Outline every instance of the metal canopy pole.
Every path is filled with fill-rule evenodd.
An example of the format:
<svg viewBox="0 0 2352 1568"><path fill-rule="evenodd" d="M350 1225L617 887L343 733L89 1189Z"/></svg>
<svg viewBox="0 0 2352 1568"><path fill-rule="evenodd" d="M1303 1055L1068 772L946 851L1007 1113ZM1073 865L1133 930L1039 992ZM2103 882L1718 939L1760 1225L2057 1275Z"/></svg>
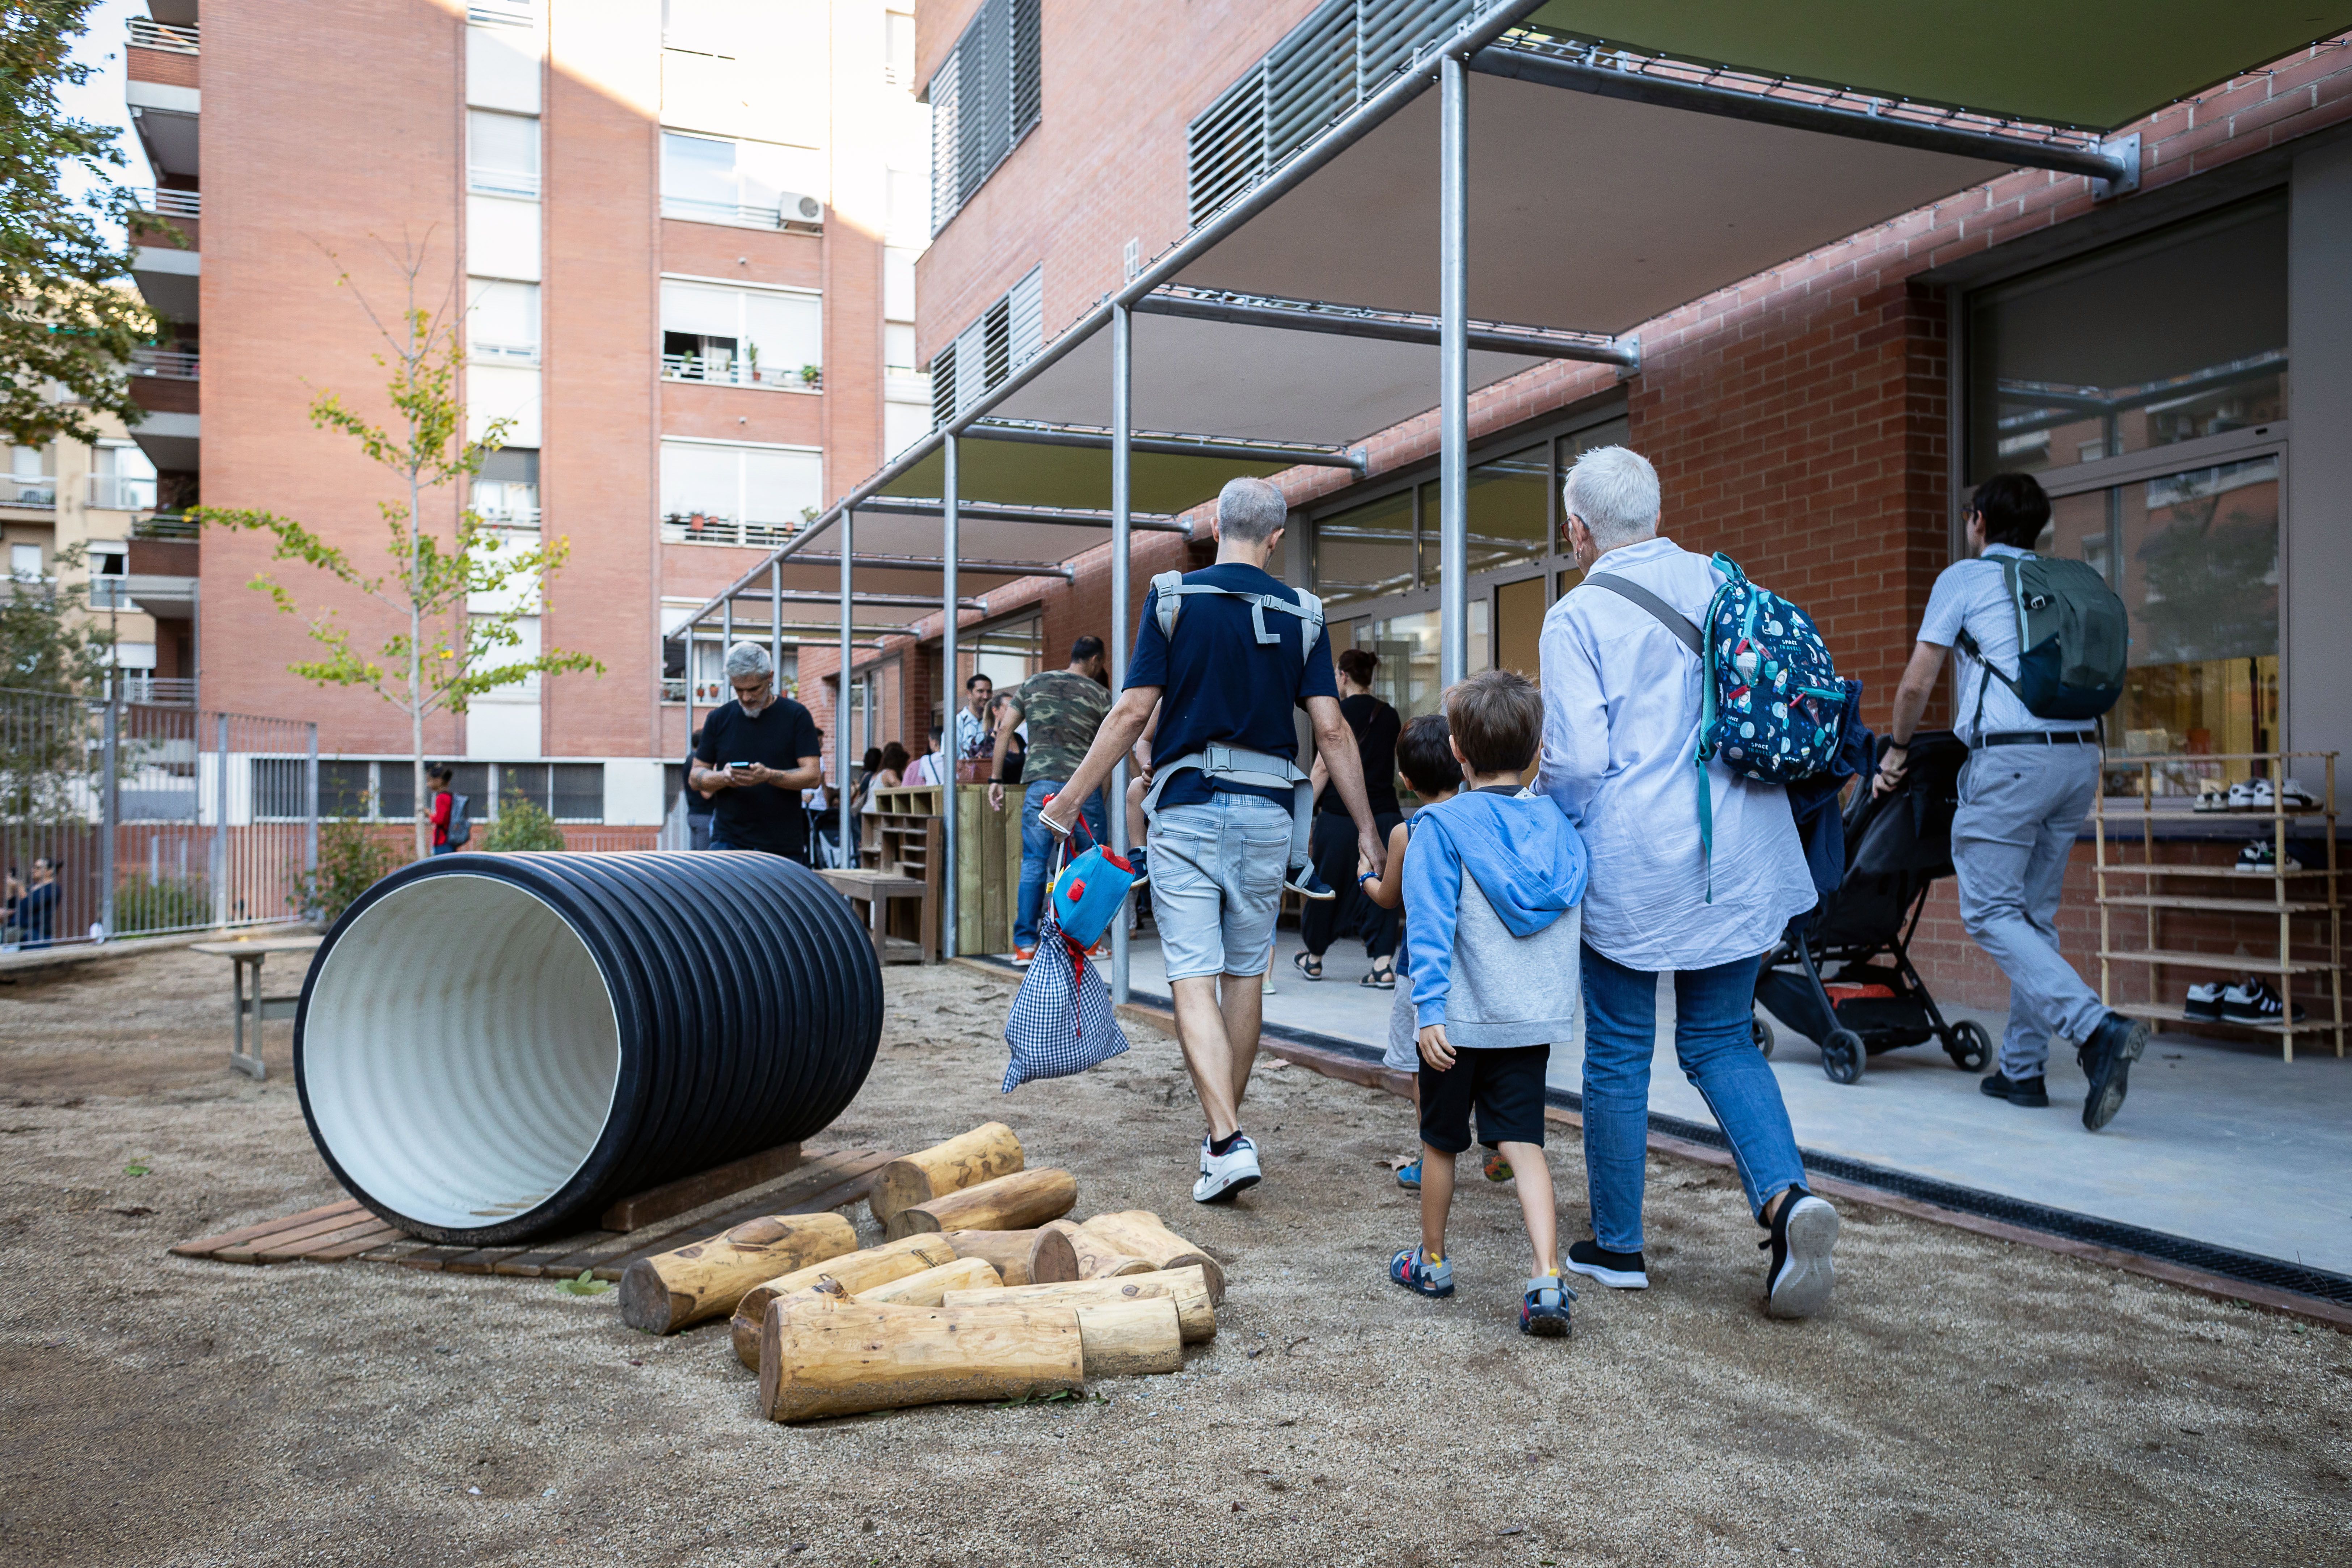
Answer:
<svg viewBox="0 0 2352 1568"><path fill-rule="evenodd" d="M950 431L943 446L942 569L942 699L947 710L942 734L946 768L942 787L942 869L938 952L950 959L959 954L959 884L960 749L956 742L961 720L961 689L958 682L960 515L960 437Z"/></svg>
<svg viewBox="0 0 2352 1568"><path fill-rule="evenodd" d="M772 676L778 696L782 696L782 608L781 563L771 562L770 573L771 647Z"/></svg>
<svg viewBox="0 0 2352 1568"><path fill-rule="evenodd" d="M849 717L852 700L852 587L855 511L846 508L842 511L839 580L840 626L838 646L839 662L835 711L835 798L838 812L840 865L843 869L855 869L858 864L857 848L853 834L851 758L849 747Z"/></svg>
<svg viewBox="0 0 2352 1568"><path fill-rule="evenodd" d="M1467 675L1466 509L1467 494L1467 144L1466 68L1461 57L1448 52L1441 62L1441 685L1450 688Z"/></svg>
<svg viewBox="0 0 2352 1568"><path fill-rule="evenodd" d="M1132 417L1132 316L1128 305L1115 303L1112 310L1111 580L1110 589L1109 663L1114 697L1123 688L1129 650L1129 628L1131 464L1133 446ZM1106 803L1112 852L1124 857L1129 849L1126 812L1128 757L1123 752L1111 769ZM1130 997L1130 937L1125 910L1111 922L1111 993L1114 1005L1125 1005Z"/></svg>

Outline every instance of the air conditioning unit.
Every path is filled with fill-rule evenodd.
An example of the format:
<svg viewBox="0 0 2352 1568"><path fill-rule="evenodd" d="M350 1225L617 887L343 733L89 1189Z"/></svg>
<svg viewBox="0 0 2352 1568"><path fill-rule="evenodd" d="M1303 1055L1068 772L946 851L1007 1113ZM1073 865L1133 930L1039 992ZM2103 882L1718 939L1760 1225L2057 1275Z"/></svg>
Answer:
<svg viewBox="0 0 2352 1568"><path fill-rule="evenodd" d="M819 225L823 222L824 208L823 202L814 196L789 192L781 192L777 201L783 223Z"/></svg>

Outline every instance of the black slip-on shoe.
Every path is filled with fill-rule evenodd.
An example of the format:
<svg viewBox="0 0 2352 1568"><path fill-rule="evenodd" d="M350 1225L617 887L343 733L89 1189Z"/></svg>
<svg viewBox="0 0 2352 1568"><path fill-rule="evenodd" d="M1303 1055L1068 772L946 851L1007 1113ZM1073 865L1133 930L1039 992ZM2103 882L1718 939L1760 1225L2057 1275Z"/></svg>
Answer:
<svg viewBox="0 0 2352 1568"><path fill-rule="evenodd" d="M2078 1052L2078 1060L2090 1082L2081 1120L2087 1131L2099 1131L2114 1119L2126 1096L2130 1065L2141 1056L2150 1032L2147 1022L2112 1013Z"/></svg>
<svg viewBox="0 0 2352 1568"><path fill-rule="evenodd" d="M1759 1246L1770 1251L1771 1261L1768 1278L1768 1315L1779 1319L1803 1319L1818 1314L1828 1305L1834 1281L1833 1250L1839 1222L1835 1210L1825 1201L1797 1187L1784 1202L1771 1222L1769 1237Z"/></svg>
<svg viewBox="0 0 2352 1568"><path fill-rule="evenodd" d="M1562 1267L1592 1279L1609 1288L1620 1289L1646 1289L1648 1281L1643 1253L1619 1253L1600 1247L1596 1240L1588 1239L1572 1243Z"/></svg>
<svg viewBox="0 0 2352 1568"><path fill-rule="evenodd" d="M2005 1100L2014 1105L2031 1108L2047 1107L2050 1102L2046 1089L2046 1079L2041 1076L2021 1080L2011 1080L1998 1070L1980 1080L1980 1092L1989 1097Z"/></svg>

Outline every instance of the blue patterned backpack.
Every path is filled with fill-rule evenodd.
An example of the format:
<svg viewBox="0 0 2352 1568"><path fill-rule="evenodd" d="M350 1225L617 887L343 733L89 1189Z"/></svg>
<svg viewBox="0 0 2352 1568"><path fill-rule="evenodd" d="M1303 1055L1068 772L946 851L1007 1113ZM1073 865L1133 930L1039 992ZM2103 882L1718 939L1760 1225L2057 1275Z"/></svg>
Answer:
<svg viewBox="0 0 2352 1568"><path fill-rule="evenodd" d="M1705 764L1717 758L1737 775L1787 785L1828 771L1860 696L1860 682L1841 679L1818 629L1801 607L1750 582L1736 561L1717 552L1711 564L1724 579L1710 600L1703 630L1656 595L1612 574L1591 574L1584 582L1616 593L1643 608L1684 642L1703 665L1702 713L1696 754L1702 847L1711 859L1712 801Z"/></svg>

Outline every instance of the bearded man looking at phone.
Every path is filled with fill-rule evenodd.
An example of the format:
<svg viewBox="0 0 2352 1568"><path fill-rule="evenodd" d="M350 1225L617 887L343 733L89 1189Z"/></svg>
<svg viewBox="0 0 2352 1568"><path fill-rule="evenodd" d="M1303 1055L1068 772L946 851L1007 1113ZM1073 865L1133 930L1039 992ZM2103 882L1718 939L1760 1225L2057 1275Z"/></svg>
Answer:
<svg viewBox="0 0 2352 1568"><path fill-rule="evenodd" d="M806 707L775 691L773 665L766 647L740 640L728 648L723 668L737 698L711 713L705 721L688 785L713 795L715 810L709 848L761 851L808 863L807 815L799 792L822 784L822 738Z"/></svg>

